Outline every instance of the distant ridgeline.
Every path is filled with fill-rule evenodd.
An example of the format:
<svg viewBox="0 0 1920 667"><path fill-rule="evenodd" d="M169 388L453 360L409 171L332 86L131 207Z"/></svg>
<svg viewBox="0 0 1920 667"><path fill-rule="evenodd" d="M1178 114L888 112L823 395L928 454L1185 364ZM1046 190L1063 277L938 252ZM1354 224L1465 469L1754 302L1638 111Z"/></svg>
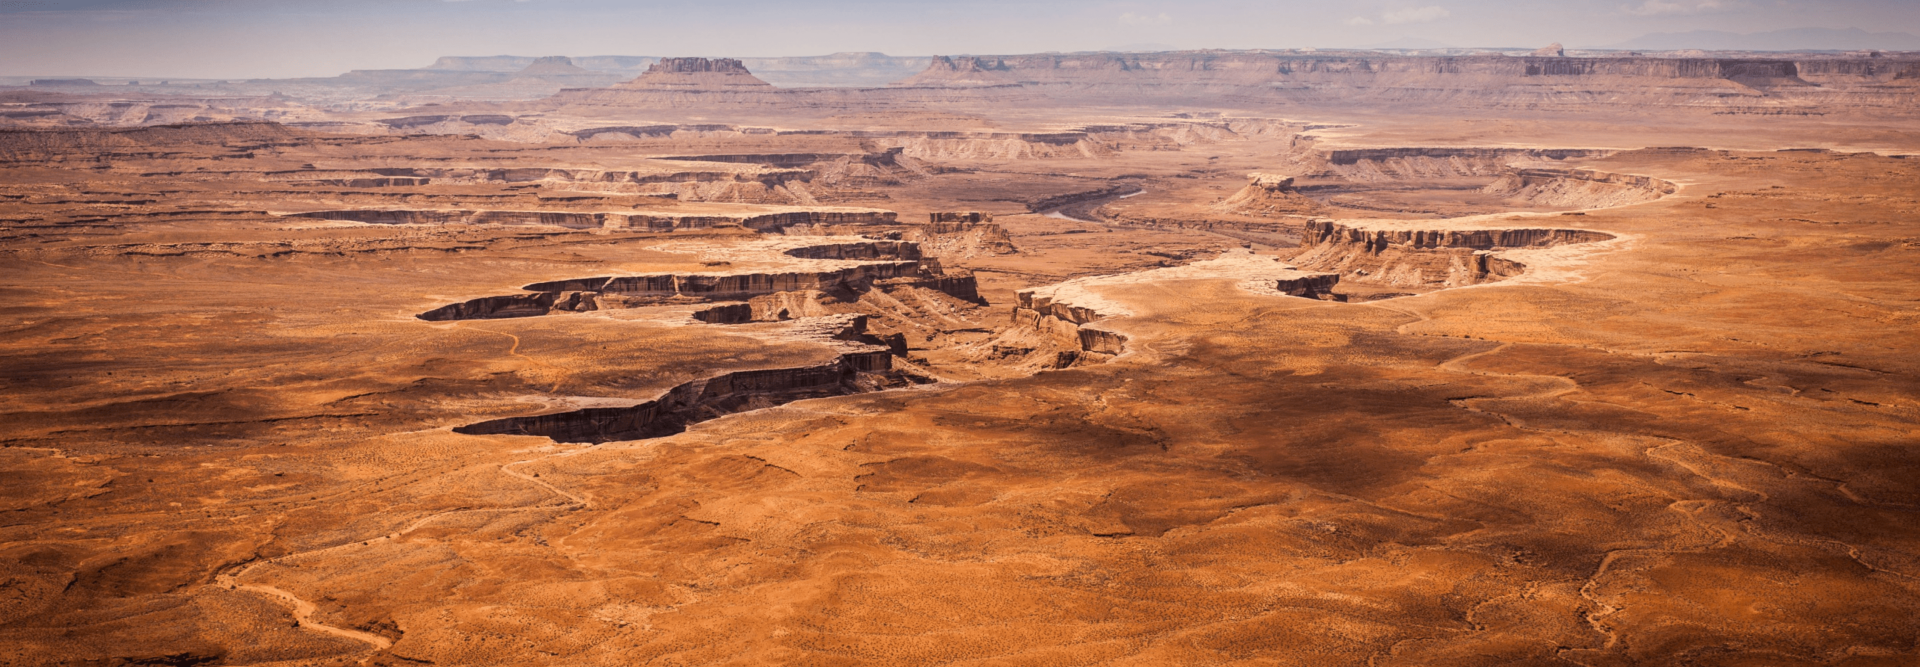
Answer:
<svg viewBox="0 0 1920 667"><path fill-rule="evenodd" d="M551 100L558 105L671 106L729 105L806 106L883 106L981 103L1044 106L1067 104L1164 105L1205 101L1217 107L1265 107L1291 103L1324 106L1400 104L1460 108L1521 108L1550 111L1616 107L1692 108L1718 113L1763 114L1828 114L1862 110L1909 115L1920 105L1920 57L1871 55L1772 58L1568 57L1552 46L1533 55L1398 56L1369 52L1198 51L1137 54L1109 53L933 57L924 70L882 88L781 89L768 86L737 60L663 59L636 80L608 89L565 90Z"/></svg>

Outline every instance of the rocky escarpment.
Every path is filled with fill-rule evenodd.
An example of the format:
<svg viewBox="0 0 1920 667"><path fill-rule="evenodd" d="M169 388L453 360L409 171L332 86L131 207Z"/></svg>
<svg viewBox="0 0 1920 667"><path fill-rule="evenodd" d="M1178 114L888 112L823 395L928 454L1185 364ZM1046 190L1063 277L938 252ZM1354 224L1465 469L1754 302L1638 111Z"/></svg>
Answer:
<svg viewBox="0 0 1920 667"><path fill-rule="evenodd" d="M783 170L799 170L804 172L807 193L818 200L870 199L880 196L866 188L900 185L928 174L930 170L917 159L906 155L903 147L895 146L875 151L855 153L776 153L689 155L658 158L673 161L760 165L770 173L779 173Z"/></svg>
<svg viewBox="0 0 1920 667"><path fill-rule="evenodd" d="M723 215L681 215L649 213L574 212L558 211L484 211L448 209L356 209L285 214L290 217L361 222L369 224L478 225L536 225L566 227L576 229L602 229L653 232L669 232L708 229L730 226L741 227L761 232L778 232L795 225L878 225L895 223L896 216L894 212L871 209L808 210L757 214Z"/></svg>
<svg viewBox="0 0 1920 667"><path fill-rule="evenodd" d="M1032 212L1043 212L1071 207L1077 205L1131 195L1143 191L1143 187L1135 183L1121 183L1090 190L1067 193L1023 201L1028 210Z"/></svg>
<svg viewBox="0 0 1920 667"><path fill-rule="evenodd" d="M1284 295L1330 301L1346 301L1347 297L1334 291L1340 281L1340 275L1332 273L1310 274L1277 279L1274 285L1274 290Z"/></svg>
<svg viewBox="0 0 1920 667"><path fill-rule="evenodd" d="M1323 206L1299 193L1295 188L1293 177L1279 174L1253 173L1249 175L1249 184L1230 197L1214 205L1214 209L1222 212L1260 217L1299 216L1312 214L1324 210Z"/></svg>
<svg viewBox="0 0 1920 667"><path fill-rule="evenodd" d="M767 295L821 293L856 295L873 289L924 288L967 302L983 305L974 275L963 270L947 270L936 260L922 257L917 245L905 242L872 241L800 247L785 251L788 256L821 260L858 261L862 263L814 271L659 274L596 277L534 283L523 287L529 294L484 297L437 308L416 315L421 320L438 321L539 316L556 313L724 301L743 301ZM788 319L784 317L750 317L740 320L730 311L715 311L705 316L695 314L701 321Z"/></svg>
<svg viewBox="0 0 1920 667"><path fill-rule="evenodd" d="M601 277L536 283L523 288L532 291L559 292L578 291L646 298L738 299L779 292L853 288L885 280L927 278L919 261L866 263L840 269L806 272L707 274L667 274Z"/></svg>
<svg viewBox="0 0 1920 667"><path fill-rule="evenodd" d="M1402 227L1379 228L1314 219L1305 226L1300 251L1290 261L1301 269L1336 272L1347 282L1420 290L1481 284L1519 275L1526 266L1496 255L1502 250L1600 242L1614 239L1613 235L1595 231L1571 229L1414 229Z"/></svg>
<svg viewBox="0 0 1920 667"><path fill-rule="evenodd" d="M1511 172L1513 163L1555 162L1573 158L1594 158L1609 155L1611 151L1580 149L1532 149L1421 147L1397 147L1393 148L1344 149L1325 151L1309 169L1350 181L1368 183L1416 180L1440 180L1466 178L1495 177Z"/></svg>
<svg viewBox="0 0 1920 667"><path fill-rule="evenodd" d="M1065 349L1057 350L1049 366L1063 368L1082 363L1095 363L1105 361L1125 351L1127 339L1124 335L1091 325L1105 316L1089 307L1054 301L1054 296L1043 291L1026 290L1016 293L1018 303L1011 316L1011 326L1018 330L1031 331Z"/></svg>
<svg viewBox="0 0 1920 667"><path fill-rule="evenodd" d="M1344 300L1332 291L1341 276L1300 271L1274 257L1236 250L1209 260L1127 274L1088 277L1019 292L1010 327L994 346L999 355L1039 357L1043 367L1061 368L1081 363L1104 361L1127 351L1127 336L1097 324L1100 320L1135 314L1128 305L1108 299L1100 289L1147 285L1164 285L1178 281L1203 280L1228 280L1251 292L1337 301Z"/></svg>
<svg viewBox="0 0 1920 667"><path fill-rule="evenodd" d="M1541 169L1518 169L1503 175L1481 191L1504 196L1511 200L1542 206L1584 208L1600 208L1631 205L1655 200L1678 191L1678 186L1672 182L1645 176L1611 173L1580 169Z"/></svg>
<svg viewBox="0 0 1920 667"><path fill-rule="evenodd" d="M532 435L569 443L599 443L660 437L681 432L691 425L741 411L770 407L801 400L855 394L910 385L916 378L893 369L893 356L888 350L865 350L845 353L830 363L820 365L734 372L684 383L655 400L628 407L590 408L558 413L491 420L454 428L457 433L477 435Z"/></svg>
<svg viewBox="0 0 1920 667"><path fill-rule="evenodd" d="M919 245L929 254L945 258L962 259L986 255L1016 254L1019 250L1013 245L1011 237L1005 229L994 223L991 213L969 211L965 212L931 212L928 224L914 226L905 232L902 237Z"/></svg>
<svg viewBox="0 0 1920 667"><path fill-rule="evenodd" d="M916 243L893 241L866 241L862 242L841 243L805 246L784 251L786 255L799 258L814 259L847 260L908 259L918 259L922 257L920 248Z"/></svg>
<svg viewBox="0 0 1920 667"><path fill-rule="evenodd" d="M528 317L545 315L556 311L583 312L598 310L598 304L594 294L581 292L543 292L530 294L484 297L442 307L416 315L419 320L440 321Z"/></svg>

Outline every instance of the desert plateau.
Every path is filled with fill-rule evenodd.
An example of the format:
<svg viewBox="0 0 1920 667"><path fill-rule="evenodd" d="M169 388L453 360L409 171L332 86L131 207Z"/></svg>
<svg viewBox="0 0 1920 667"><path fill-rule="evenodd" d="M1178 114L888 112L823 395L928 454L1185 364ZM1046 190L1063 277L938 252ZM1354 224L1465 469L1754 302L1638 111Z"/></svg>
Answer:
<svg viewBox="0 0 1920 667"><path fill-rule="evenodd" d="M1542 665L1888 666L1920 664L1920 51L1587 51L1535 45L1515 50L1224 49L898 56L445 57L424 69L220 82L46 78L0 88L0 665Z"/></svg>

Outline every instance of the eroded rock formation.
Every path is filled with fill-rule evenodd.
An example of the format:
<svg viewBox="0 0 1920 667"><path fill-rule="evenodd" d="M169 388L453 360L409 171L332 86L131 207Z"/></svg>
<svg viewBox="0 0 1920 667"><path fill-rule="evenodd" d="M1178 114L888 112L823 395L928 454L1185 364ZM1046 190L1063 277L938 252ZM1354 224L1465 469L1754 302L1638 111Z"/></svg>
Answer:
<svg viewBox="0 0 1920 667"><path fill-rule="evenodd" d="M1678 190L1678 186L1671 182L1644 176L1610 173L1580 169L1539 169L1518 169L1504 175L1481 190L1486 193L1502 195L1510 199L1534 205L1581 208L1601 208L1628 205L1652 201Z"/></svg>
<svg viewBox="0 0 1920 667"><path fill-rule="evenodd" d="M911 384L911 377L893 370L891 351L883 350L847 352L831 363L813 366L733 372L678 385L658 399L630 407L590 408L566 412L491 420L454 428L457 433L477 435L501 434L542 436L558 442L593 443L658 437L683 431L690 425L740 411L770 407L801 400L867 392Z"/></svg>
<svg viewBox="0 0 1920 667"><path fill-rule="evenodd" d="M977 211L929 213L929 223L912 227L902 234L904 239L916 243L928 253L935 256L962 259L985 255L1013 254L1018 252L1006 230L993 222L992 214Z"/></svg>
<svg viewBox="0 0 1920 667"><path fill-rule="evenodd" d="M1324 210L1323 206L1299 193L1294 186L1294 178L1286 175L1255 172L1249 175L1249 184L1213 207L1217 210L1230 213L1263 217L1310 215Z"/></svg>
<svg viewBox="0 0 1920 667"><path fill-rule="evenodd" d="M742 301L769 295L789 294L785 298L806 300L805 294L858 294L872 289L925 288L971 303L983 304L972 272L944 268L937 259L923 258L917 244L897 241L867 241L797 247L784 251L790 257L860 263L815 271L660 274L597 277L543 282L523 286L530 294L485 297L429 310L416 317L434 321L538 316L560 311L583 311L716 301ZM779 320L825 313L802 307L782 308L783 315L770 316L760 307L749 320ZM735 317L732 311L715 310L707 315L695 314L696 319L712 322Z"/></svg>
<svg viewBox="0 0 1920 667"><path fill-rule="evenodd" d="M584 229L597 228L654 232L668 232L707 229L725 226L737 226L761 232L778 232L790 226L831 224L848 225L890 224L895 221L895 213L888 211L847 209L793 211L761 214L721 215L680 215L656 213L569 212L561 211L499 211L388 209L360 209L354 210L321 211L286 214L290 217L351 221L373 224L409 224L442 225L450 224L539 225Z"/></svg>
<svg viewBox="0 0 1920 667"><path fill-rule="evenodd" d="M1521 274L1525 265L1496 256L1499 250L1598 242L1614 239L1612 235L1596 231L1568 229L1417 229L1404 226L1380 228L1323 220L1311 220L1303 233L1300 252L1290 260L1298 268L1339 273L1347 281L1406 288L1456 287L1491 282Z"/></svg>
<svg viewBox="0 0 1920 667"><path fill-rule="evenodd" d="M1049 365L1056 368L1063 368L1077 364L1103 362L1125 351L1127 337L1118 333L1092 325L1104 316L1088 307L1056 302L1046 292L1029 290L1017 292L1018 303L1011 316L1011 324L1014 329L1032 332L1060 347ZM1033 349L1023 351L1030 354Z"/></svg>
<svg viewBox="0 0 1920 667"><path fill-rule="evenodd" d="M1445 179L1498 176L1512 171L1512 164L1518 162L1532 163L1580 158L1603 157L1611 151L1583 149L1527 149L1427 147L1396 147L1390 148L1341 149L1325 151L1316 165L1325 172L1350 181L1363 182Z"/></svg>

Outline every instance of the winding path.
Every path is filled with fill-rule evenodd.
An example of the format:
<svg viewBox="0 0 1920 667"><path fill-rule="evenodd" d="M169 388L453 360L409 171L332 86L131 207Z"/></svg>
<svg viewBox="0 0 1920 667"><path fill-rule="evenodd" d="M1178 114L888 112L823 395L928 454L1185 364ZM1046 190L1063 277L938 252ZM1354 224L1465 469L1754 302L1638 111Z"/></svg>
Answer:
<svg viewBox="0 0 1920 667"><path fill-rule="evenodd" d="M591 502L586 498L561 489L532 475L517 471L513 467L580 452L586 447L503 464L498 469L504 474L528 482L564 499L561 503L498 508L454 509L427 515L394 532L365 540L348 542L263 560L248 561L234 571L217 575L214 584L224 589L246 591L266 596L291 608L297 626L325 634L366 643L376 650L391 649L394 641L380 635L322 623L313 619L317 606L285 590L263 584L247 584L240 581L247 573L260 566L290 561L318 554L372 545L377 542L396 540L445 517L462 514L501 513L548 510L570 510L591 508Z"/></svg>

